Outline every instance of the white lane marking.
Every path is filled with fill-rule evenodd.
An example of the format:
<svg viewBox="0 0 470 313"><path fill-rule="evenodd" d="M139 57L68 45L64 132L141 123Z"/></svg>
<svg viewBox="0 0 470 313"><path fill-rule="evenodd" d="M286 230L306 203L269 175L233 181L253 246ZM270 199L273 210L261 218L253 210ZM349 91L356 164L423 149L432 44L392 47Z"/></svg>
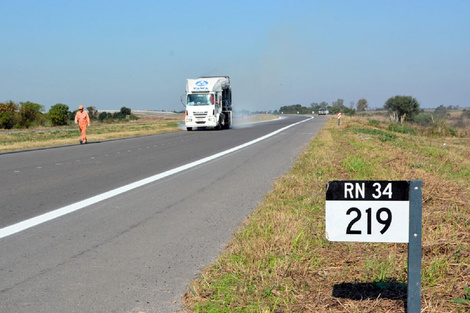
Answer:
<svg viewBox="0 0 470 313"><path fill-rule="evenodd" d="M143 186L197 166L250 146L275 135L285 130L304 122L308 121L310 119L307 119L290 125L246 143L230 149L176 168L135 182L112 190L75 203L26 220L0 229L0 239L28 229L76 211L126 192Z"/></svg>

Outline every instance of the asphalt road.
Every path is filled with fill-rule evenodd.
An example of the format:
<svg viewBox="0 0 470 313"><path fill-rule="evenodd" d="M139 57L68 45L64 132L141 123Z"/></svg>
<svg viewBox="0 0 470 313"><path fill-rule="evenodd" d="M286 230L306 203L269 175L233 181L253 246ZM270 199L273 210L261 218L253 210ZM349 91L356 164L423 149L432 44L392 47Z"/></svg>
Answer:
<svg viewBox="0 0 470 313"><path fill-rule="evenodd" d="M0 154L0 312L174 312L181 307L181 297L191 280L206 266L215 260L241 223L253 210L271 188L274 181L288 171L298 156L323 125L325 117L290 116L279 120L248 125L235 125L231 130L182 132L70 146ZM48 216L35 225L29 222L38 216ZM252 143L240 149L233 149L250 142ZM66 208L74 208L67 214L63 213Z"/></svg>

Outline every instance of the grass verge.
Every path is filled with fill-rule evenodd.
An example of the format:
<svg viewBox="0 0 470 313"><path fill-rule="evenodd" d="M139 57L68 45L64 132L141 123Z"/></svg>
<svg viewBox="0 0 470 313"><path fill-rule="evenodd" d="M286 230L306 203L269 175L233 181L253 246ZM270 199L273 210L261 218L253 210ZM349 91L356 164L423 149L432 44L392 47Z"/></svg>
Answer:
<svg viewBox="0 0 470 313"><path fill-rule="evenodd" d="M92 142L123 138L152 135L163 133L179 131L184 130L184 118L182 114L167 116L159 116L142 114L138 114L139 120L110 123L93 121L91 126L87 130L87 139ZM72 144L77 144L80 137L78 126L75 125L71 126L66 126L46 128L40 128L24 130L0 130L0 152L22 150L58 146ZM238 124L257 122L275 119L277 117L270 114L255 114L243 116L235 116L234 120Z"/></svg>
<svg viewBox="0 0 470 313"><path fill-rule="evenodd" d="M116 123L108 123L92 122L92 124L87 130L87 136L90 141L100 141L121 138L151 135L160 133L178 131L183 130L180 126L183 122L183 116L179 115L166 117L158 116L140 115L139 120ZM80 137L78 126L71 126L57 127L45 129L39 129L20 131L4 131L0 132L0 152L57 146L71 144L77 144Z"/></svg>
<svg viewBox="0 0 470 313"><path fill-rule="evenodd" d="M271 191L235 235L223 254L193 282L184 297L187 312L405 312L407 272L407 244L335 243L326 241L324 220L325 188L328 181L342 179L407 180L418 179L423 181L422 312L470 312L470 217L469 213L470 203L470 138L439 138L423 136L416 132L395 131L382 123L371 123L365 118L345 117L338 128L335 119L330 120L297 161L290 173L278 180Z"/></svg>

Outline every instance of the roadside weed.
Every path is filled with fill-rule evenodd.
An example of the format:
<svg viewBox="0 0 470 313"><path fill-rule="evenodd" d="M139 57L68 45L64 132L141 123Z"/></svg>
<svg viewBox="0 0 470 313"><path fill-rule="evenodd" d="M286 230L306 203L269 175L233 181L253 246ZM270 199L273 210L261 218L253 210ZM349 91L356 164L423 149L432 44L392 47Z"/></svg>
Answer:
<svg viewBox="0 0 470 313"><path fill-rule="evenodd" d="M455 303L463 305L467 307L467 309L470 309L470 288L467 286L465 286L463 292L463 297L456 298L454 301Z"/></svg>

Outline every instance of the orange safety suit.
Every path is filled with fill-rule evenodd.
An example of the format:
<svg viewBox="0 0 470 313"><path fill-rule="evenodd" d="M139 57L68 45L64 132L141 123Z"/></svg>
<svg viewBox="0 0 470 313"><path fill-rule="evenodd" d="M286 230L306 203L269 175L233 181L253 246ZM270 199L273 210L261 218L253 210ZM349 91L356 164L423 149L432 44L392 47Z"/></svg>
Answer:
<svg viewBox="0 0 470 313"><path fill-rule="evenodd" d="M82 143L86 143L87 142L86 133L87 126L91 125L90 124L90 119L87 111L79 110L76 114L75 118L75 122L79 124L79 129L81 133L81 141Z"/></svg>

